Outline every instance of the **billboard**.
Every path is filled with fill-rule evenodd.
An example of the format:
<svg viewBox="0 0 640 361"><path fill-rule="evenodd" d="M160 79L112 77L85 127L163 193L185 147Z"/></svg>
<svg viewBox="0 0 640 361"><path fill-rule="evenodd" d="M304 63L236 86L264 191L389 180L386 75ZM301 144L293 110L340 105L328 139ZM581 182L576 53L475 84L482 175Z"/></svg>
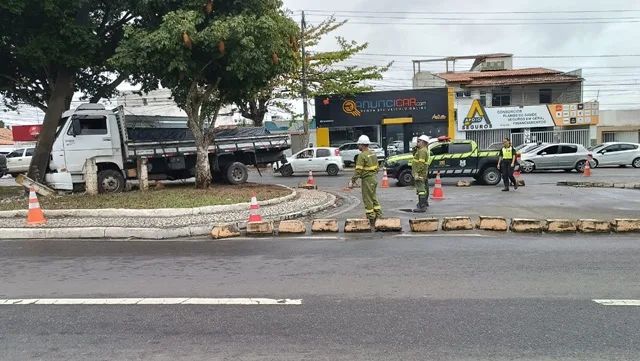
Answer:
<svg viewBox="0 0 640 361"><path fill-rule="evenodd" d="M597 102L566 104L553 104L507 107L483 107L476 98L467 111L458 111L457 127L459 131L468 131L498 129L528 128L581 125L594 125L599 123L599 107Z"/></svg>
<svg viewBox="0 0 640 361"><path fill-rule="evenodd" d="M412 123L440 121L446 122L448 118L448 88L437 88L435 89L417 89L363 93L350 97L331 96L315 98L315 115L319 127L334 126L381 125L384 118L412 118Z"/></svg>
<svg viewBox="0 0 640 361"><path fill-rule="evenodd" d="M32 142L36 141L40 133L41 126L43 125L37 124L35 125L16 125L11 127L13 139L16 142Z"/></svg>

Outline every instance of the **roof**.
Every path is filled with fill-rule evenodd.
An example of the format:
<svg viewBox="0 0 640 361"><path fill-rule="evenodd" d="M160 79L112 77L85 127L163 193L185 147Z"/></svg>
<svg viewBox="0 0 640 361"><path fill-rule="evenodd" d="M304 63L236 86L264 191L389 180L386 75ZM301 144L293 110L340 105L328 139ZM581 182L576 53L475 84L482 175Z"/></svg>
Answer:
<svg viewBox="0 0 640 361"><path fill-rule="evenodd" d="M4 128L0 128L0 145L12 145L14 144L12 132L10 129Z"/></svg>
<svg viewBox="0 0 640 361"><path fill-rule="evenodd" d="M465 86L472 87L504 85L531 84L557 83L578 82L584 80L579 77L565 75L560 71L544 68L526 68L524 69L506 70L475 72L438 73L434 75L449 82L466 83Z"/></svg>

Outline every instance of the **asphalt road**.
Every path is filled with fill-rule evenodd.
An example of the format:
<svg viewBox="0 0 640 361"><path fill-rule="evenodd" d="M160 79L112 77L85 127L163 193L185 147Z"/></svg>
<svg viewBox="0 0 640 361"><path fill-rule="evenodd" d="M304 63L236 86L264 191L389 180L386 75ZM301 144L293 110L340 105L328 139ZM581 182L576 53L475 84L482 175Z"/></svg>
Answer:
<svg viewBox="0 0 640 361"><path fill-rule="evenodd" d="M410 360L636 360L640 350L640 307L602 306L592 299L640 299L640 281L637 261L640 256L640 242L637 236L501 236L468 234L406 237L370 235L344 239L263 239L214 242L93 242L40 241L0 243L0 298L215 297L265 297L303 299L303 305L278 306L92 305L0 305L0 360Z"/></svg>

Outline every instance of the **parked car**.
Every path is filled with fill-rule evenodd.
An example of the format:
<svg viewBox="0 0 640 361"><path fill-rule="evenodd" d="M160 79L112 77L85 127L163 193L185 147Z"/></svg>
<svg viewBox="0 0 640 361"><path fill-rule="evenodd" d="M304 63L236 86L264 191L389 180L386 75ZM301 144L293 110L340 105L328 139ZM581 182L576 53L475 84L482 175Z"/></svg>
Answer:
<svg viewBox="0 0 640 361"><path fill-rule="evenodd" d="M536 143L528 143L522 144L514 148L521 154L528 153L544 145L549 144L547 143L538 142Z"/></svg>
<svg viewBox="0 0 640 361"><path fill-rule="evenodd" d="M501 142L494 142L496 143L492 143L484 150L499 150L503 147L503 143Z"/></svg>
<svg viewBox="0 0 640 361"><path fill-rule="evenodd" d="M403 142L401 141L394 141L390 143L389 143L387 147L387 151L390 156L393 155L401 153L401 149L403 149Z"/></svg>
<svg viewBox="0 0 640 361"><path fill-rule="evenodd" d="M349 166L355 163L360 152L358 144L354 142L355 143L345 143L340 146L339 151L344 161L345 165ZM378 143L372 143L369 147L377 156L379 163L383 162L385 158L385 154L384 149L380 147Z"/></svg>
<svg viewBox="0 0 640 361"><path fill-rule="evenodd" d="M17 149L7 155L6 154L8 173L15 177L16 177L20 174L28 172L30 164L35 148L23 148L21 149Z"/></svg>
<svg viewBox="0 0 640 361"><path fill-rule="evenodd" d="M596 166L624 166L631 165L635 168L640 168L640 144L636 143L614 142L608 142L597 146L592 149L593 157Z"/></svg>
<svg viewBox="0 0 640 361"><path fill-rule="evenodd" d="M8 175L8 170L6 166L6 159L5 155L0 155L0 178L4 177L7 173Z"/></svg>
<svg viewBox="0 0 640 361"><path fill-rule="evenodd" d="M568 172L575 170L581 173L584 172L584 168L592 153L586 149L583 145L579 144L565 143L549 144L543 145L527 153L521 154L521 168L523 172L530 173L536 170L564 170ZM593 159L590 163L591 168L595 166Z"/></svg>
<svg viewBox="0 0 640 361"><path fill-rule="evenodd" d="M287 163L275 162L273 165L274 172L279 172L284 176L288 177L297 173L313 171L314 172L325 172L331 176L335 176L344 170L344 163L340 152L337 148L331 147L318 147L314 148L307 148L296 153L286 159Z"/></svg>

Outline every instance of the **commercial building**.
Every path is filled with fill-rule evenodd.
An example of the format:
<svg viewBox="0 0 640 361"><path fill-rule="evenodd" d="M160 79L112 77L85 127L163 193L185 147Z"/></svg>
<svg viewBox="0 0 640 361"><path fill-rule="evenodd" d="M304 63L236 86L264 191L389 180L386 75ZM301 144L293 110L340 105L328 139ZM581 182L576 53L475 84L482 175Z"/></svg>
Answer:
<svg viewBox="0 0 640 361"><path fill-rule="evenodd" d="M317 126L317 142L319 146L334 146L349 142L356 141L360 135L367 135L373 142L377 142L384 147L392 141L402 141L407 152L412 137L423 134L434 136L453 134L454 129L453 98L453 89L440 88L373 92L358 94L352 97L343 97L335 96L315 98L315 111Z"/></svg>
<svg viewBox="0 0 640 361"><path fill-rule="evenodd" d="M628 110L605 110L601 111L600 120L596 130L596 138L598 143L609 142L627 142L640 143L640 109L630 109Z"/></svg>
<svg viewBox="0 0 640 361"><path fill-rule="evenodd" d="M505 137L510 137L516 143L535 141L555 142L559 141L581 143L587 146L596 142L596 127L599 121L599 104L595 102L582 103L583 78L580 70L565 72L543 68L513 69L513 54L500 53L426 60L414 60L413 85L415 89L449 87L454 89L455 127L455 138L472 139L477 141L482 148L500 141ZM443 73L434 73L420 70L424 63L445 62L447 71ZM462 60L474 60L469 71L455 72L455 63Z"/></svg>

